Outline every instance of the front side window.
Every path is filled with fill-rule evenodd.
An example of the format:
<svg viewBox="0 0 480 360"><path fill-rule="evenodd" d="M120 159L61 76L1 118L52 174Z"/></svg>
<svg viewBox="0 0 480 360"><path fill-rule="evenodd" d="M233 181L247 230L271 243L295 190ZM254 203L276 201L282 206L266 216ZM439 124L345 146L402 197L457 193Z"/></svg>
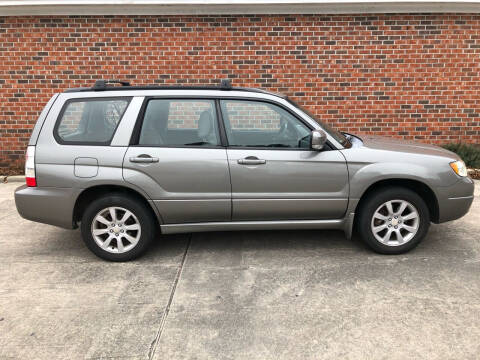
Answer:
<svg viewBox="0 0 480 360"><path fill-rule="evenodd" d="M220 144L216 114L215 109L215 103L213 100L195 99L151 99L147 103L139 139L139 145L150 146L216 146Z"/></svg>
<svg viewBox="0 0 480 360"><path fill-rule="evenodd" d="M55 134L58 140L63 143L79 143L108 144L113 137L114 132L126 109L130 99L126 98L106 99L96 98L94 99L81 99L68 101L62 111L59 121L55 130Z"/></svg>
<svg viewBox="0 0 480 360"><path fill-rule="evenodd" d="M350 148L352 145L347 137L341 132L326 123L321 121L318 117L311 112L305 108L296 103L292 99L287 99L290 103L303 112L309 117L321 125L322 129L324 130L338 142L346 148Z"/></svg>
<svg viewBox="0 0 480 360"><path fill-rule="evenodd" d="M297 118L281 107L267 102L243 100L221 100L221 108L224 119L228 142L230 146L237 147L258 147L281 148L310 148L310 142L311 130Z"/></svg>

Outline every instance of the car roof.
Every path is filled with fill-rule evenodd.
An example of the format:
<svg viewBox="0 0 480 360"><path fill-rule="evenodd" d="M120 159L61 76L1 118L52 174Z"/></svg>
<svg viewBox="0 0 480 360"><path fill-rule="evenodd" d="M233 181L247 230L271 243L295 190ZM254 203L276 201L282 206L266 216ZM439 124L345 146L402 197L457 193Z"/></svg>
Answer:
<svg viewBox="0 0 480 360"><path fill-rule="evenodd" d="M232 87L229 79L225 80L222 80L220 86L210 85L201 85L197 86L187 85L149 85L131 86L129 82L114 80L96 80L94 87L87 87L73 88L65 90L64 93L77 93L111 91L151 90L213 90L230 91L250 93L256 93L267 94L285 99L288 97L283 94L267 91L262 89L243 87ZM107 84L119 84L122 86L110 86Z"/></svg>

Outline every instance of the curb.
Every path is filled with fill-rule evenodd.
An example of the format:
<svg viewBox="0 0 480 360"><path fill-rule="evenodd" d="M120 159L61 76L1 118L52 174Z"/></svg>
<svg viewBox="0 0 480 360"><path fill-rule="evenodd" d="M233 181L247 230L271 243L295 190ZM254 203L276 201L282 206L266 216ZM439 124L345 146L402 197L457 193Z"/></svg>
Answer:
<svg viewBox="0 0 480 360"><path fill-rule="evenodd" d="M18 182L25 182L25 176L21 175L16 175L14 176L0 176L0 183Z"/></svg>

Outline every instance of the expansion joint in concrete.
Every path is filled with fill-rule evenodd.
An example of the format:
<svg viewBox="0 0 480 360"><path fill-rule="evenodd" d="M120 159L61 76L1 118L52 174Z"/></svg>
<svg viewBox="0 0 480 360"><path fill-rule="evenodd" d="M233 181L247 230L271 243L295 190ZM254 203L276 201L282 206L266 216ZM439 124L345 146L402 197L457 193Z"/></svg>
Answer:
<svg viewBox="0 0 480 360"><path fill-rule="evenodd" d="M162 317L159 328L156 334L155 338L152 342L148 354L148 360L152 360L155 354L156 349L161 337L170 309L175 293L176 289L182 273L187 256L188 250L189 250L192 238L192 234L190 234L186 246L182 259L172 286L168 302Z"/></svg>

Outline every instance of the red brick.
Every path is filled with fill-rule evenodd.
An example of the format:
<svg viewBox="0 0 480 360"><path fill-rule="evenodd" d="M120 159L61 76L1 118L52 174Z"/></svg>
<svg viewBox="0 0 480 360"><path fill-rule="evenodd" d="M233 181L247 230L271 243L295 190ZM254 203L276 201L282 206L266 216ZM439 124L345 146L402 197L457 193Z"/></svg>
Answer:
<svg viewBox="0 0 480 360"><path fill-rule="evenodd" d="M194 84L217 83L221 78L232 77L234 85L258 87L287 94L316 113L319 118L343 130L364 134L377 134L436 143L463 142L480 143L480 61L480 15L446 14L424 15L397 15L182 16L54 17L0 17L0 93L2 101L0 108L0 171L23 167L23 157L15 158L24 151L28 138L24 129L32 129L38 115L51 95L70 87L89 86L98 78L127 78L134 84Z"/></svg>

